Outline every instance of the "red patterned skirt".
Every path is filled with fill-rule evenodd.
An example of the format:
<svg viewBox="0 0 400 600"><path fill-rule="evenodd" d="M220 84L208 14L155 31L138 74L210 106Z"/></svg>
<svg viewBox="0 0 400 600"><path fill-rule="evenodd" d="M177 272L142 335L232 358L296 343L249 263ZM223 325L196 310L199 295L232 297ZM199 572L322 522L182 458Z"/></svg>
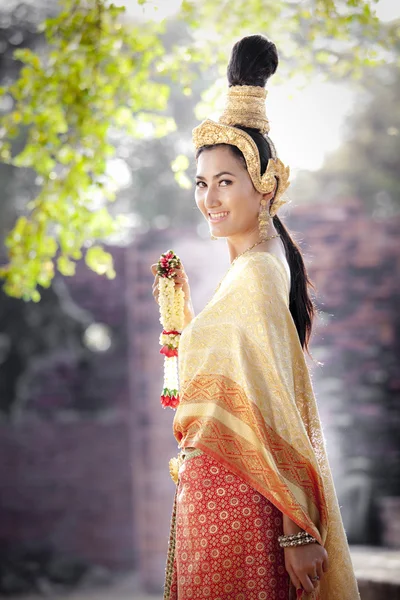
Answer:
<svg viewBox="0 0 400 600"><path fill-rule="evenodd" d="M164 592L164 600L190 600L194 599L227 600L288 600L290 591L290 579L284 565L284 552L276 539L283 534L282 513L268 500L211 456L197 449L187 453L179 470L179 477L173 507Z"/></svg>

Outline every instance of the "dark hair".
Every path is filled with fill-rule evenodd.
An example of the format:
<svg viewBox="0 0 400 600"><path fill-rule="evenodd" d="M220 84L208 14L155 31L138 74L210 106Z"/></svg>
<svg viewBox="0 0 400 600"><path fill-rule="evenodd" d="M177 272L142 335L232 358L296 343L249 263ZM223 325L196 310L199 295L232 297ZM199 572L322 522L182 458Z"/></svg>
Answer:
<svg viewBox="0 0 400 600"><path fill-rule="evenodd" d="M308 287L315 288L308 276L300 248L290 235L288 230L276 214L272 220L277 231L281 236L291 273L291 285L289 299L289 308L296 326L302 348L310 354L308 346L312 330L313 319L317 311L309 293ZM264 87L268 78L276 71L278 64L278 56L275 44L262 35L258 34L244 37L234 45L227 71L229 85L253 85ZM261 165L261 175L266 171L271 154L270 146L267 140L259 130L242 126L235 125L251 136L256 144L259 152ZM203 146L197 150L196 160L203 150L220 145L227 145L234 154L246 164L243 153L236 146L228 144L219 144L211 146Z"/></svg>

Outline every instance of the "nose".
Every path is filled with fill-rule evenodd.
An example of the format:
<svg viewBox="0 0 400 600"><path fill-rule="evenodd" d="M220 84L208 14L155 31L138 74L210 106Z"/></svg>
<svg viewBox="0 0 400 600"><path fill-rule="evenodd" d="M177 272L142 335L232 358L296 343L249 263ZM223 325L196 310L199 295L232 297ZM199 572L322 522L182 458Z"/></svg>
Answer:
<svg viewBox="0 0 400 600"><path fill-rule="evenodd" d="M216 189L212 186L210 186L207 190L206 195L205 193L204 204L206 209L212 209L212 208L221 206L221 204L218 197L218 190Z"/></svg>

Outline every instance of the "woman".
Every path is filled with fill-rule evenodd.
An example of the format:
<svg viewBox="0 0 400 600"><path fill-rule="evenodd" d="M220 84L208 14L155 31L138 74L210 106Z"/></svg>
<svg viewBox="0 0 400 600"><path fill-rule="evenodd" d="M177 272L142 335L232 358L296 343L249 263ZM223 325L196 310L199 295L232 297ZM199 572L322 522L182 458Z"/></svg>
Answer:
<svg viewBox="0 0 400 600"><path fill-rule="evenodd" d="M164 600L210 599L215 600L269 600L293 598L301 594L313 600L356 600L359 595L327 457L318 411L305 358L315 309L308 293L309 282L301 253L276 213L284 201L283 194L288 185L289 170L277 158L265 113L266 81L279 65L276 46L262 35L247 36L234 45L228 69L229 90L226 108L218 122L206 120L192 131L197 163L195 203L210 225L212 238L226 237L231 264L209 304L195 317L185 268L176 269L176 283L185 293L185 325L179 345L180 403L176 411L172 429L182 450L171 527L164 594ZM157 265L151 265L155 278L152 294L158 299Z"/></svg>

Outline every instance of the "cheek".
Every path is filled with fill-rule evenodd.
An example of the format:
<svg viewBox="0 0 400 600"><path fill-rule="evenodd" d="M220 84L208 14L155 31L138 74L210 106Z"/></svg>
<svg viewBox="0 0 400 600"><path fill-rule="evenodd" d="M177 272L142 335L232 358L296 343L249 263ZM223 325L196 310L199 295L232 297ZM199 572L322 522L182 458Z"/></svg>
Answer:
<svg viewBox="0 0 400 600"><path fill-rule="evenodd" d="M235 213L242 223L253 223L258 216L259 206L257 199L253 197L248 194L244 194L234 198L229 202L229 206Z"/></svg>
<svg viewBox="0 0 400 600"><path fill-rule="evenodd" d="M259 195L254 188L251 183L246 185L243 191L243 197L245 201L247 212L252 215L258 213L260 206L260 199Z"/></svg>
<svg viewBox="0 0 400 600"><path fill-rule="evenodd" d="M226 189L225 198L225 203L226 207L232 210L240 212L247 212L248 198L248 192L243 186L235 185Z"/></svg>

